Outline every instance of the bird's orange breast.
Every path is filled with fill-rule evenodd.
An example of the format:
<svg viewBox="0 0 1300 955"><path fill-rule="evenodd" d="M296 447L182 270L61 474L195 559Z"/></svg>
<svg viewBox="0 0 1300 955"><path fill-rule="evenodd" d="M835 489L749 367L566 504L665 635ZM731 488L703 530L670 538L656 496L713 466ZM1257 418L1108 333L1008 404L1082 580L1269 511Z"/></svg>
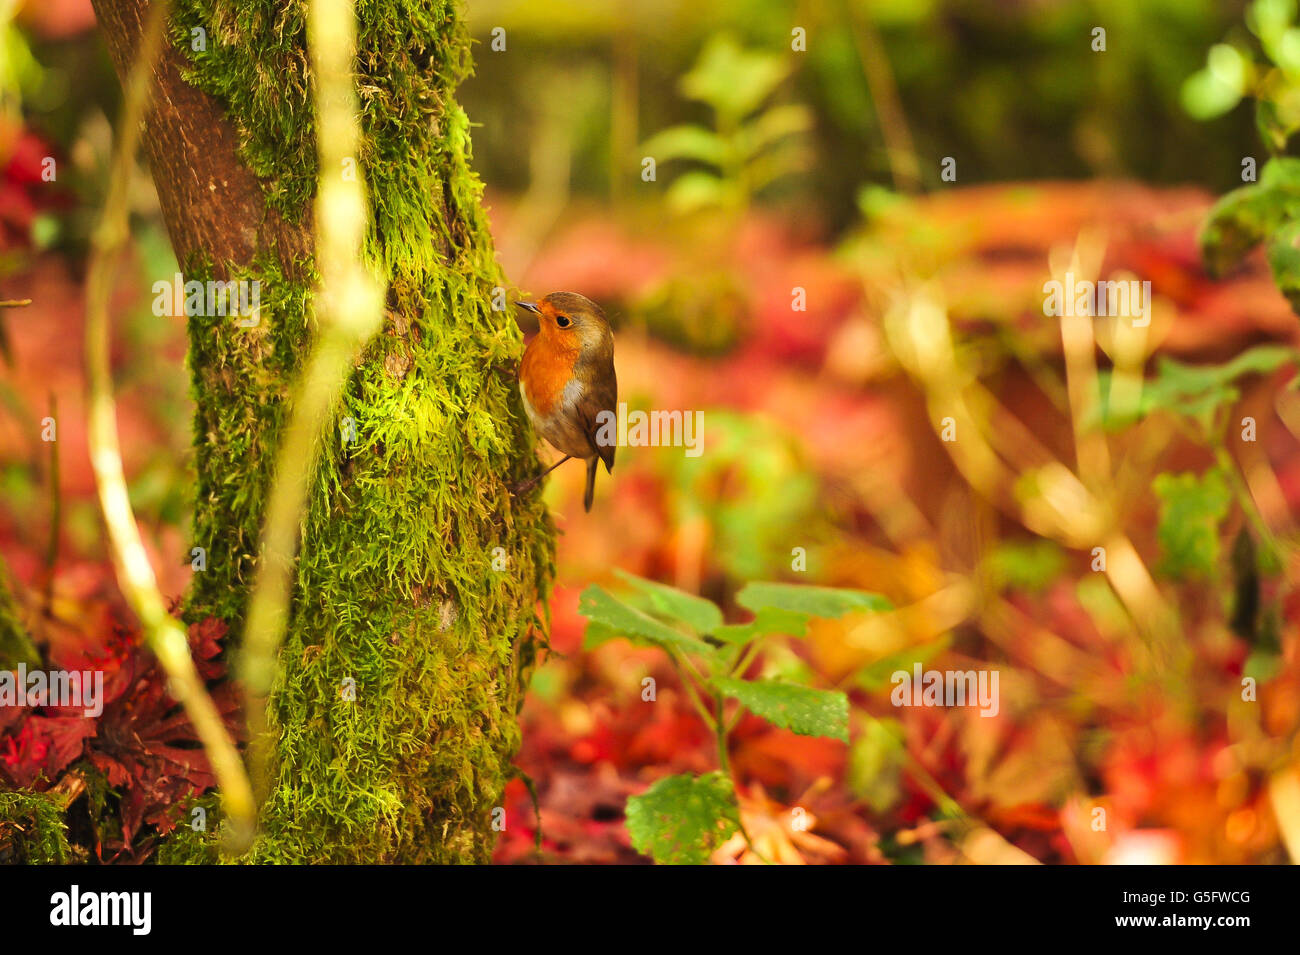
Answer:
<svg viewBox="0 0 1300 955"><path fill-rule="evenodd" d="M573 376L573 369L580 350L576 347L569 348L559 345L542 332L527 347L520 366L520 379L526 389L526 397L536 414L547 418L557 411L566 386Z"/></svg>

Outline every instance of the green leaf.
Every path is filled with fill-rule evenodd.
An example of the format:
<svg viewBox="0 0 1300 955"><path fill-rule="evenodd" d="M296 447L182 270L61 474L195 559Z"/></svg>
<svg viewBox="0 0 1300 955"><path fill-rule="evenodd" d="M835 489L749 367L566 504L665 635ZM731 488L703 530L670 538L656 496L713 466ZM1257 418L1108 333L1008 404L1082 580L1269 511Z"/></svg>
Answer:
<svg viewBox="0 0 1300 955"><path fill-rule="evenodd" d="M1157 534L1162 553L1160 570L1169 576L1180 579L1210 576L1216 569L1219 556L1219 524L1226 517L1231 499L1231 493L1223 476L1218 469L1212 469L1199 477L1193 473L1163 473L1156 476L1152 486L1160 500L1160 514Z"/></svg>
<svg viewBox="0 0 1300 955"><path fill-rule="evenodd" d="M612 640L625 638L624 634L618 630L605 624L589 620L585 629L583 643L584 649L590 650Z"/></svg>
<svg viewBox="0 0 1300 955"><path fill-rule="evenodd" d="M1255 121L1256 129L1268 150L1275 155L1284 151L1291 136L1295 131L1294 125L1287 120L1277 102L1267 98L1258 98L1255 105Z"/></svg>
<svg viewBox="0 0 1300 955"><path fill-rule="evenodd" d="M1279 40L1272 49L1268 51L1276 63L1286 75L1287 79L1293 81L1300 73L1300 30L1295 27L1290 27L1283 32Z"/></svg>
<svg viewBox="0 0 1300 955"><path fill-rule="evenodd" d="M693 170L680 175L667 190L666 199L672 211L678 214L688 214L707 207L724 205L735 197L735 192L726 182L717 176L700 170Z"/></svg>
<svg viewBox="0 0 1300 955"><path fill-rule="evenodd" d="M1296 14L1296 0L1256 0L1246 8L1246 20L1248 28L1265 43L1271 45L1292 22Z"/></svg>
<svg viewBox="0 0 1300 955"><path fill-rule="evenodd" d="M616 569L615 575L648 595L655 610L666 616L684 622L700 634L710 634L723 623L724 618L720 610L709 600L687 592Z"/></svg>
<svg viewBox="0 0 1300 955"><path fill-rule="evenodd" d="M745 51L730 35L722 34L714 37L706 46L692 70L681 78L680 87L686 97L710 104L720 115L736 120L750 113L775 90L788 74L790 67L780 55L765 51Z"/></svg>
<svg viewBox="0 0 1300 955"><path fill-rule="evenodd" d="M1300 314L1300 228L1300 220L1293 220L1275 232L1267 242L1267 256L1275 283L1292 307L1293 312Z"/></svg>
<svg viewBox="0 0 1300 955"><path fill-rule="evenodd" d="M1193 74L1184 82L1181 92L1181 101L1186 112L1195 119L1203 121L1216 118L1232 110L1241 101L1242 89L1226 82L1207 67Z"/></svg>
<svg viewBox="0 0 1300 955"><path fill-rule="evenodd" d="M753 159L747 166L746 172L752 191L757 192L784 177L806 169L811 164L812 154L804 145L791 141L787 141Z"/></svg>
<svg viewBox="0 0 1300 955"><path fill-rule="evenodd" d="M1211 366L1217 381L1221 383L1229 382L1248 374L1264 374L1272 372L1283 365L1296 359L1297 353L1292 347L1281 345L1259 345L1246 350L1227 362L1218 366Z"/></svg>
<svg viewBox="0 0 1300 955"><path fill-rule="evenodd" d="M771 145L787 137L812 129L812 112L806 107L797 103L770 107L740 129L737 140L741 156L748 160Z"/></svg>
<svg viewBox="0 0 1300 955"><path fill-rule="evenodd" d="M750 681L727 678L716 678L712 681L715 688L726 696L735 699L753 712L780 727L788 729L800 735L829 737L848 742L848 697L843 692L816 689L793 684L762 680Z"/></svg>
<svg viewBox="0 0 1300 955"><path fill-rule="evenodd" d="M700 776L682 774L661 779L640 795L628 798L626 810L626 824L634 849L661 864L706 864L713 851L740 828L739 811L731 779L718 771Z"/></svg>
<svg viewBox="0 0 1300 955"><path fill-rule="evenodd" d="M1156 376L1145 383L1137 411L1139 417L1158 410L1171 411L1207 424L1219 408L1237 400L1241 395L1234 382L1245 375L1270 373L1297 359L1296 349L1281 345L1261 345L1248 349L1224 364L1203 366L1187 365L1165 357L1158 359ZM1103 372L1099 377L1102 398L1097 410L1108 427L1126 424L1110 418L1108 406L1111 376L1109 372Z"/></svg>
<svg viewBox="0 0 1300 955"><path fill-rule="evenodd" d="M869 611L878 612L893 609L890 601L878 594L855 590L768 582L752 582L744 587L736 597L738 605L757 612L763 608L774 608L824 618L837 618L849 613Z"/></svg>
<svg viewBox="0 0 1300 955"><path fill-rule="evenodd" d="M645 613L615 598L598 585L592 584L587 587L580 596L579 613L590 621L630 639L646 642L664 649L676 648L686 651L700 653L711 653L713 648L708 644L692 636L683 633L657 620ZM608 636L607 631L598 631L598 636Z"/></svg>
<svg viewBox="0 0 1300 955"><path fill-rule="evenodd" d="M1290 216L1294 201L1283 191L1268 186L1262 181L1232 191L1220 198L1211 209L1199 236L1199 244L1206 267L1212 276L1219 277L1238 265L1245 255L1279 228ZM1265 173L1277 161L1273 160L1265 165Z"/></svg>
<svg viewBox="0 0 1300 955"><path fill-rule="evenodd" d="M695 160L721 167L726 162L728 151L727 143L715 132L696 125L679 125L661 131L644 143L641 149L644 155L653 157L658 163L679 159Z"/></svg>
<svg viewBox="0 0 1300 955"><path fill-rule="evenodd" d="M714 629L710 635L729 644L745 644L761 637L773 634L785 634L796 637L801 637L805 635L808 618L806 614L766 606L756 613L754 620L744 624L724 625Z"/></svg>

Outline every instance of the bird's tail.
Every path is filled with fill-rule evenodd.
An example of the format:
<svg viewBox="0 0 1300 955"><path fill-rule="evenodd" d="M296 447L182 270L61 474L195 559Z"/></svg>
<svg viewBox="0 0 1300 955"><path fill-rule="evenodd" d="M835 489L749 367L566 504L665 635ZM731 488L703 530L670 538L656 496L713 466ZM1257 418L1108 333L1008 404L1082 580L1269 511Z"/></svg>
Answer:
<svg viewBox="0 0 1300 955"><path fill-rule="evenodd" d="M589 513L594 499L594 488L599 460L598 456L593 456L587 460L587 473L586 486L584 496L584 510Z"/></svg>

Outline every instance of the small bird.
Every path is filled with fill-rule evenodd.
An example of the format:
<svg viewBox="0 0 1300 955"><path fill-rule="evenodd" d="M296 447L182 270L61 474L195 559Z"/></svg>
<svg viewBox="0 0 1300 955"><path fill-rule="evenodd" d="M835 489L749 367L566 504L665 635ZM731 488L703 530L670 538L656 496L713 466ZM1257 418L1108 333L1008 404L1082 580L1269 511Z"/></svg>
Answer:
<svg viewBox="0 0 1300 955"><path fill-rule="evenodd" d="M613 357L614 339L602 309L588 298L572 292L555 292L534 303L519 301L517 305L538 315L540 330L526 348L519 369L520 389L526 411L535 431L566 456L536 477L516 488L518 494L573 457L584 459L588 467L583 509L591 510L598 461L603 461L608 474L613 469L615 450L613 427L602 428L601 412L616 415L617 383Z"/></svg>

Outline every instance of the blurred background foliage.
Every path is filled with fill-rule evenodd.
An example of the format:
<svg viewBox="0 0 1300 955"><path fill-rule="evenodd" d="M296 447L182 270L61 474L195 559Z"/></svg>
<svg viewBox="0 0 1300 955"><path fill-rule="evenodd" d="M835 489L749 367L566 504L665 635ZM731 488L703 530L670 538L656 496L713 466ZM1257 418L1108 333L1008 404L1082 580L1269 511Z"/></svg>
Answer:
<svg viewBox="0 0 1300 955"><path fill-rule="evenodd" d="M678 95L679 83L714 34L730 33L744 46L781 52L792 76L778 96L810 109L819 162L815 179L786 183L784 196L818 212L810 217L834 230L852 222L855 193L865 181L890 182L890 170L867 66L883 52L914 141L926 186L938 184L938 157L959 156L959 181L966 184L1004 180L1129 176L1152 182L1198 182L1218 192L1231 184L1236 145L1249 135L1249 115L1229 115L1220 124L1201 125L1180 108L1182 84L1204 62L1204 51L1242 23L1244 3L1209 0L1003 0L833 0L801 3L778 0L725 0L705 7L687 2L569 3L559 6L490 0L469 6L474 33L482 38L476 75L462 92L471 116L514 116L509 124L494 124L475 139L478 161L488 181L521 191L531 182L529 145L558 134L571 144L574 186L590 196L622 198L639 168L638 136L687 122L709 126L709 110ZM527 55L532 76L522 82L497 74L488 43L496 25ZM1099 23L1107 28L1107 52L1099 56L1082 40ZM790 51L793 25L807 29L807 52Z"/></svg>
<svg viewBox="0 0 1300 955"><path fill-rule="evenodd" d="M722 0L706 7L681 0L578 0L554 6L522 0L484 0L466 5L476 44L476 71L460 95L477 128L474 142L476 167L492 188L522 194L544 225L571 199L611 203L615 213L640 222L661 212L658 192L640 188L641 159L652 144L667 156L697 160L711 145L686 136L665 141L666 130L709 130L732 121L716 109L718 95L772 101L761 116L776 153L756 174L773 180L764 198L794 210L807 229L829 236L854 224L863 185L896 186L891 136L901 135L919 160L917 186L936 187L941 157L957 158L959 183L1128 176L1154 183L1197 183L1218 193L1233 185L1240 143L1251 135L1252 117L1209 78L1184 86L1217 43L1219 69L1244 32L1244 0L833 0ZM92 127L115 114L118 89L106 56L76 3L39 5L8 0L0 7L0 131L13 136L20 97L29 126L70 154ZM678 207L724 201L723 193L745 187L732 175L710 184L707 160L659 177ZM1100 55L1082 40L1099 23L1106 27L1106 51ZM737 74L738 57L758 58L760 75ZM508 57L493 51L493 29L504 28ZM806 31L804 52L791 50L793 25ZM786 175L809 166L809 150L816 155L816 175ZM710 63L730 80L707 80ZM64 239L82 239L83 224ZM77 155L80 169L93 157Z"/></svg>

